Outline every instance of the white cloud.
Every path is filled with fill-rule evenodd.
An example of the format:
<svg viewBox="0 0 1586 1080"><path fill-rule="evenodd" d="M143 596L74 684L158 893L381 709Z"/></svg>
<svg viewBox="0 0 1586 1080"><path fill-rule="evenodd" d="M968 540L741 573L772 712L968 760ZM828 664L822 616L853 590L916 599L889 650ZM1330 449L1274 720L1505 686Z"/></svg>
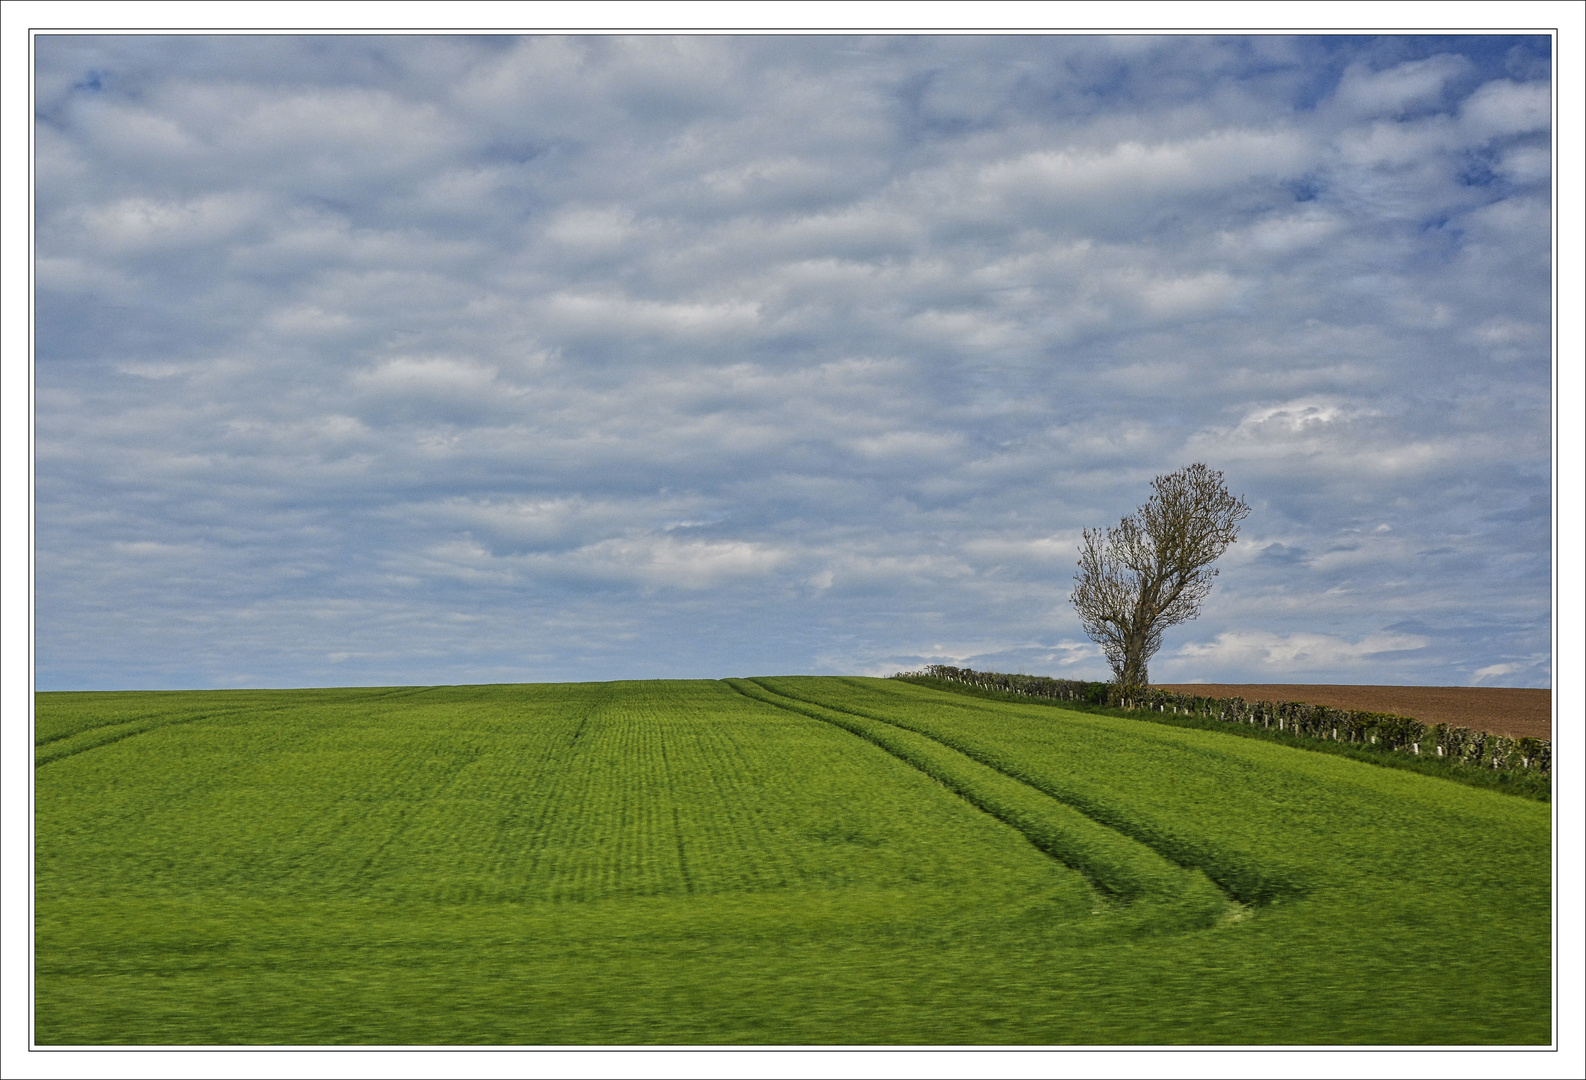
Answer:
<svg viewBox="0 0 1586 1080"><path fill-rule="evenodd" d="M941 433L895 430L877 436L860 438L853 441L852 445L859 454L872 459L909 459L915 461L926 459L940 459L957 453L962 447L965 438L958 432Z"/></svg>
<svg viewBox="0 0 1586 1080"><path fill-rule="evenodd" d="M1518 146L1505 151L1496 170L1512 182L1519 184L1541 183L1550 180L1552 172L1552 161L1550 148L1545 146Z"/></svg>
<svg viewBox="0 0 1586 1080"><path fill-rule="evenodd" d="M1041 564L1061 563L1066 565L1076 563L1081 541L1080 533L1066 533L1052 536L1025 539L997 536L973 539L964 545L965 553L986 561Z"/></svg>
<svg viewBox="0 0 1586 1080"><path fill-rule="evenodd" d="M1232 277L1223 271L1209 271L1191 276L1150 280L1141 285L1140 294L1151 313L1158 316L1186 316L1222 307L1235 298L1239 291L1239 283Z"/></svg>
<svg viewBox="0 0 1586 1080"><path fill-rule="evenodd" d="M687 337L707 337L724 332L742 332L753 328L760 316L757 304L741 302L717 302L671 303L637 299L614 293L554 293L545 300L546 317L570 331L601 335L657 333Z"/></svg>
<svg viewBox="0 0 1586 1080"><path fill-rule="evenodd" d="M699 590L708 588L725 580L764 577L789 560L791 553L771 545L742 541L687 540L665 535L613 538L582 548L568 556L567 565L596 576L631 580L643 585Z"/></svg>
<svg viewBox="0 0 1586 1080"><path fill-rule="evenodd" d="M201 150L202 145L177 117L162 115L124 103L98 100L82 104L79 115L82 132L95 144L93 148L121 157L130 157L135 160L151 156L173 160L189 156Z"/></svg>
<svg viewBox="0 0 1586 1080"><path fill-rule="evenodd" d="M1401 64L1387 70L1371 71L1365 64L1355 63L1346 70L1332 99L1335 106L1357 116L1368 117L1394 114L1438 104L1449 81L1468 72L1473 65L1463 56L1443 54Z"/></svg>
<svg viewBox="0 0 1586 1080"><path fill-rule="evenodd" d="M37 549L41 686L228 682L243 673L282 681L566 677L909 666L923 656L1088 676L1105 673L1066 602L1080 529L1111 524L1144 500L1152 475L1197 459L1222 469L1256 507L1199 624L1173 633L1223 646L1193 659L1202 678L1246 664L1356 673L1381 641L1425 641L1390 662L1397 677L1443 682L1547 648L1549 588L1550 223L1545 82L1514 82L1493 44L1428 58L1421 40L1002 38L419 38L41 38L38 53Z"/></svg>
<svg viewBox="0 0 1586 1080"><path fill-rule="evenodd" d="M345 312L327 309L311 304L299 304L279 309L270 316L270 328L285 335L312 337L342 333L355 328L357 324L356 320Z"/></svg>
<svg viewBox="0 0 1586 1080"><path fill-rule="evenodd" d="M1546 83L1518 83L1508 80L1496 80L1484 84L1467 98L1460 108L1460 123L1469 132L1479 138L1522 134L1547 130L1551 122L1551 97Z"/></svg>
<svg viewBox="0 0 1586 1080"><path fill-rule="evenodd" d="M1126 141L1098 150L1045 150L984 167L979 181L989 191L1027 198L1088 198L1106 201L1164 193L1177 197L1265 176L1285 176L1304 169L1315 159L1309 141L1289 130L1230 130L1216 131L1188 139L1150 143Z"/></svg>
<svg viewBox="0 0 1586 1080"><path fill-rule="evenodd" d="M561 212L545 226L545 234L552 242L577 252L609 252L622 246L624 242L636 235L632 211L619 207L588 207L574 206Z"/></svg>
<svg viewBox="0 0 1586 1080"><path fill-rule="evenodd" d="M1283 253L1312 249L1335 238L1346 226L1341 215L1312 207L1296 211L1285 211L1259 220L1238 232L1224 231L1218 239L1231 256L1238 258L1251 248L1266 252Z"/></svg>
<svg viewBox="0 0 1586 1080"><path fill-rule="evenodd" d="M125 198L110 204L87 208L81 215L81 228L91 244L125 252L167 249L222 243L241 229L256 222L265 209L262 199L248 193L225 192L184 200L161 200L146 198Z"/></svg>
<svg viewBox="0 0 1586 1080"><path fill-rule="evenodd" d="M473 396L491 388L496 379L496 369L466 357L401 357L388 360L375 368L355 373L352 378L353 386L372 393L404 396L453 395Z"/></svg>
<svg viewBox="0 0 1586 1080"><path fill-rule="evenodd" d="M1353 641L1340 636L1303 632L1286 633L1230 631L1218 634L1214 641L1184 644L1173 657L1182 667L1186 662L1215 668L1251 670L1284 677L1299 673L1334 671L1355 674L1367 669L1385 654L1419 650L1429 645L1429 639L1418 635L1383 633L1370 634Z"/></svg>

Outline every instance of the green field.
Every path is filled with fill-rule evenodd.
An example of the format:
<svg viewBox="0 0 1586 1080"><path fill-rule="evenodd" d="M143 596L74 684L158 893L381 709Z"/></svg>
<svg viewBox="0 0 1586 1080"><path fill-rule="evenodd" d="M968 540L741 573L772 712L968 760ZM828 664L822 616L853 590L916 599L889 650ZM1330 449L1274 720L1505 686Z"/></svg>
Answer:
<svg viewBox="0 0 1586 1080"><path fill-rule="evenodd" d="M43 693L36 695L36 1042L52 1044L1547 1044L1551 1038L1550 807L1535 801L1223 733L965 697L892 680L816 678L282 691Z"/></svg>

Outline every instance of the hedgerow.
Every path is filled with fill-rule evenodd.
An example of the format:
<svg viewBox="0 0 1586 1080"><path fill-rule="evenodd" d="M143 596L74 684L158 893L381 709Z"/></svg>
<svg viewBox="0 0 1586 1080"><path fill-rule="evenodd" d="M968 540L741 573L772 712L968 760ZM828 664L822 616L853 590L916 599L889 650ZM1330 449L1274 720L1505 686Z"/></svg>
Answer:
<svg viewBox="0 0 1586 1080"><path fill-rule="evenodd" d="M893 678L931 678L1010 694L1116 708L1126 711L1202 717L1281 731L1303 738L1372 746L1501 771L1533 771L1548 776L1551 771L1551 741L1529 737L1515 738L1441 723L1429 725L1410 717L1370 711L1347 710L1299 702L1248 701L1239 697L1220 698L1187 694L1146 687L1119 687L1115 684L979 671L945 665L929 665L917 672L899 672Z"/></svg>

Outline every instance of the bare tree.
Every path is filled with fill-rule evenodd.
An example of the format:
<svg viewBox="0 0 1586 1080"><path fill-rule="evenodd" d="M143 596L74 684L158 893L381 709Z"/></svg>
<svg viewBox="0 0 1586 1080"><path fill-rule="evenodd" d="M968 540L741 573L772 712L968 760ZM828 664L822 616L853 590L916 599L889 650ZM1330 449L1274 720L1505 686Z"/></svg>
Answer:
<svg viewBox="0 0 1586 1080"><path fill-rule="evenodd" d="M1218 571L1210 566L1237 538L1239 522L1250 512L1243 498L1230 495L1220 473L1198 463L1154 479L1150 499L1115 528L1086 530L1072 599L1088 636L1102 647L1120 686L1147 686L1147 662L1159 650L1164 629L1196 617Z"/></svg>

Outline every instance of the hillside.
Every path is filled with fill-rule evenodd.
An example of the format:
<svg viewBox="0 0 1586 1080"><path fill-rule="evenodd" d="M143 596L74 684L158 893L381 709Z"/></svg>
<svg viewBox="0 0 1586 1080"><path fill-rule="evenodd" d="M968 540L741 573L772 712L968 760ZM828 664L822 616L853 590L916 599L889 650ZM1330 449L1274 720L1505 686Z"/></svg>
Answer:
<svg viewBox="0 0 1586 1080"><path fill-rule="evenodd" d="M1039 706L987 701L882 679L773 678L745 680L339 690L37 695L36 794L36 1040L43 1044L1544 1044L1551 1038L1550 832L1546 804L1257 740Z"/></svg>

